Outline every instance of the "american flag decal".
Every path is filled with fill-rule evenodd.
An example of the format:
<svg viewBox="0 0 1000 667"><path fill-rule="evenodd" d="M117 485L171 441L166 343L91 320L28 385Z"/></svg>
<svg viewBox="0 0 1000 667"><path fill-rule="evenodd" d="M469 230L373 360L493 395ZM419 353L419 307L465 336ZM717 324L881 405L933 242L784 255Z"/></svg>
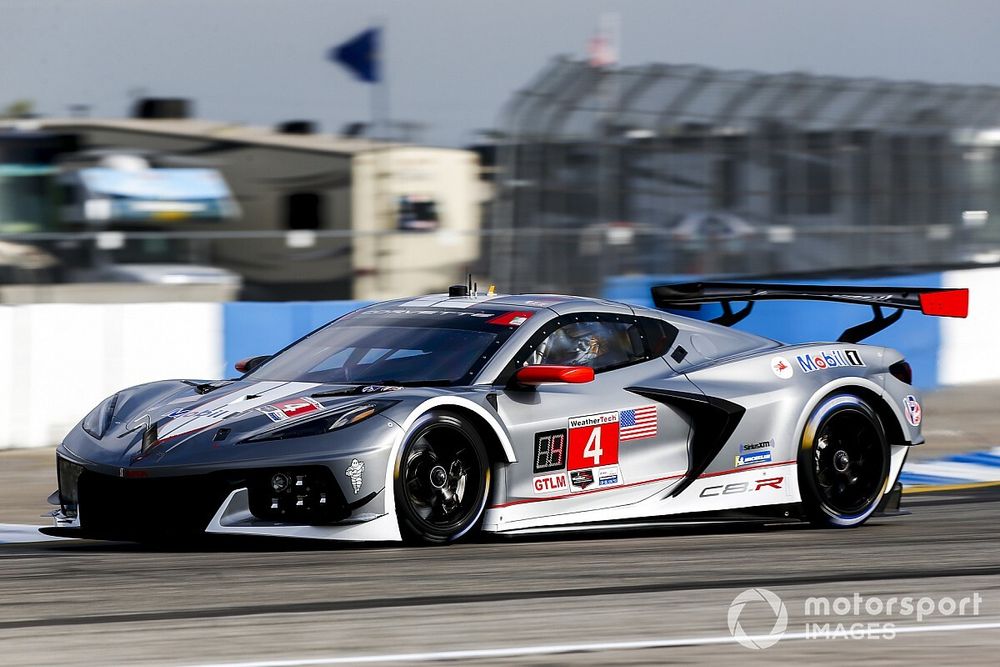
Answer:
<svg viewBox="0 0 1000 667"><path fill-rule="evenodd" d="M619 419L620 427L620 441L636 440L655 436L657 432L657 414L655 404L634 409L621 410Z"/></svg>

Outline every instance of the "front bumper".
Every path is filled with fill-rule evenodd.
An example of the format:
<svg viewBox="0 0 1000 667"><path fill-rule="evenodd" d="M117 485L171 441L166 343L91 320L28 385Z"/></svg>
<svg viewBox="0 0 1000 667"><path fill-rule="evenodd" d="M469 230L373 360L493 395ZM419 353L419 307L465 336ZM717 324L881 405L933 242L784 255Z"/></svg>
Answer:
<svg viewBox="0 0 1000 667"><path fill-rule="evenodd" d="M60 455L57 459L60 509L54 514L55 528L48 533L92 538L138 540L190 537L205 533L251 534L334 539L356 539L337 535L341 532L357 533L356 527L386 515L384 462L370 457L371 472L356 488L349 480L346 491L336 476L348 467L343 459L311 465L287 464L154 476L155 470L119 469L117 477L103 467L91 466ZM393 539L392 532L380 528L377 535L360 539ZM358 459L348 456L349 465Z"/></svg>
<svg viewBox="0 0 1000 667"><path fill-rule="evenodd" d="M401 541L401 536L395 513L387 512L380 514L359 512L339 523L331 525L294 525L260 519L252 512L249 489L242 488L233 491L212 518L204 532L212 534L280 537L352 541Z"/></svg>

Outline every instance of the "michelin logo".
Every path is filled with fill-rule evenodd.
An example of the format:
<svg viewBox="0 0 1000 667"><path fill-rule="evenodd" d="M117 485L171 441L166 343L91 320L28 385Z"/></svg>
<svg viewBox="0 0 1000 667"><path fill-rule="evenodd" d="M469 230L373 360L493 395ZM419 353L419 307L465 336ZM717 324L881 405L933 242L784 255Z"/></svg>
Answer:
<svg viewBox="0 0 1000 667"><path fill-rule="evenodd" d="M353 458L350 466L345 470L345 474L350 478L355 495L359 492L363 483L363 475L365 468L364 462L360 461L356 458Z"/></svg>
<svg viewBox="0 0 1000 667"><path fill-rule="evenodd" d="M736 456L735 466L738 467L750 465L754 465L768 463L772 462L771 452L769 449L764 451L758 451L744 454L740 454Z"/></svg>
<svg viewBox="0 0 1000 667"><path fill-rule="evenodd" d="M808 373L823 370L845 367L862 367L866 366L857 350L836 350L821 350L817 352L809 352L805 354L796 356L796 361L803 372Z"/></svg>

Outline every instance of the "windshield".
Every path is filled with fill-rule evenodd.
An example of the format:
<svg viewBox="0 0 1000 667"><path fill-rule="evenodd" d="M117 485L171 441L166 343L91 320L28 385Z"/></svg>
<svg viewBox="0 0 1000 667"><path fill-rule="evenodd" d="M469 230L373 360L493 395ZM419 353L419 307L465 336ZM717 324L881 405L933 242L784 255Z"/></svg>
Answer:
<svg viewBox="0 0 1000 667"><path fill-rule="evenodd" d="M303 339L256 370L247 379L258 380L334 383L421 385L445 385L468 384L517 327L508 324L503 312L467 311L426 309L417 311L393 310L360 311L347 316Z"/></svg>

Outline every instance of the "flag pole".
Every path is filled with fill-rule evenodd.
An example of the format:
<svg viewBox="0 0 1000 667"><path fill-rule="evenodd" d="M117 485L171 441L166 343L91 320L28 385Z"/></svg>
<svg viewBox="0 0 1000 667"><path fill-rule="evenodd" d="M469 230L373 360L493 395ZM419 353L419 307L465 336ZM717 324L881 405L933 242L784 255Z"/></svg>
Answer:
<svg viewBox="0 0 1000 667"><path fill-rule="evenodd" d="M370 112L372 127L372 139L391 140L391 131L389 117L389 104L386 61L385 55L386 51L386 21L382 18L371 21L377 34L373 57L374 56L375 80L371 90L370 103Z"/></svg>
<svg viewBox="0 0 1000 667"><path fill-rule="evenodd" d="M386 180L391 170L382 166L383 157L388 162L392 137L391 122L389 118L389 98L385 72L384 40L385 20L374 20L369 28L331 49L328 56L331 60L344 66L356 78L371 86L369 105L369 121L365 139L367 143L356 157L363 159L373 180L370 187L373 200L368 219L357 219L355 227L367 232L363 237L351 239L357 252L353 252L356 263L361 256L363 262L370 261L378 281L380 274L378 265L380 253L381 237L392 227L382 225L387 215L391 215L391 208L383 195ZM370 249L375 256L369 261L365 256Z"/></svg>
<svg viewBox="0 0 1000 667"><path fill-rule="evenodd" d="M618 88L618 77L615 70L619 61L620 37L620 17L617 13L609 12L600 16L596 36L591 42L590 65L600 70L601 79L598 85L598 102L600 123L597 196L597 221L604 233L602 246L608 243L608 237L613 223L617 222L621 215L617 200L620 195L620 188L614 188L618 177L616 166L618 144L616 130L609 132L616 125ZM601 264L599 277L602 281L608 269Z"/></svg>
<svg viewBox="0 0 1000 667"><path fill-rule="evenodd" d="M372 168L375 180L372 191L375 199L373 209L375 213L374 259L375 279L380 291L385 288L385 278L380 266L384 243L384 235L392 230L392 206L388 200L386 187L391 173L391 149L392 133L391 122L389 118L389 99L387 78L386 39L386 20L382 16L372 21L377 36L374 51L375 80L372 87L371 96L372 148L374 152Z"/></svg>

